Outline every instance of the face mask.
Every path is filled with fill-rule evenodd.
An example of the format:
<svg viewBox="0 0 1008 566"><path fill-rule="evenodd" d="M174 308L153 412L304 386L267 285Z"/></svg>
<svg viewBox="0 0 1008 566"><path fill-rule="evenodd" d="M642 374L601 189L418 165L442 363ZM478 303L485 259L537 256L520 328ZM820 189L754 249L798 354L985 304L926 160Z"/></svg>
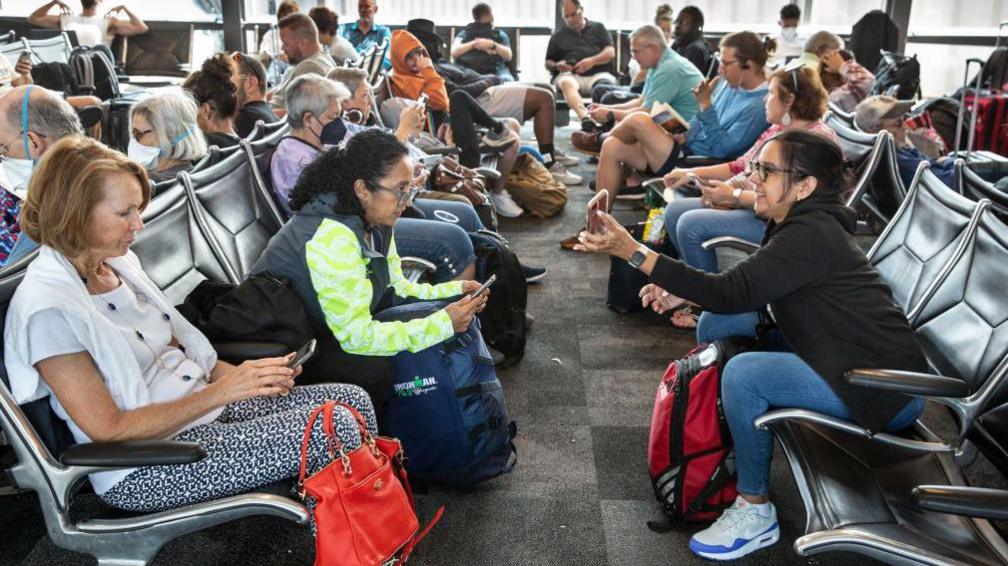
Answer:
<svg viewBox="0 0 1008 566"><path fill-rule="evenodd" d="M147 146L139 142L135 139L131 137L129 141L127 154L128 158L138 163L147 169L151 169L154 165L161 152L159 148Z"/></svg>
<svg viewBox="0 0 1008 566"><path fill-rule="evenodd" d="M335 146L342 142L346 136L347 131L346 126L341 118L338 118L325 125L319 135L322 146Z"/></svg>
<svg viewBox="0 0 1008 566"><path fill-rule="evenodd" d="M27 194L27 188L34 169L34 161L27 159L4 158L0 163L0 186L12 193L20 199L25 201Z"/></svg>
<svg viewBox="0 0 1008 566"><path fill-rule="evenodd" d="M23 201L27 195L27 188L34 169L35 163L32 159L29 145L27 115L29 96L32 86L28 84L22 102L22 108L21 121L24 149L27 159L21 159L6 157L0 160L0 186L12 193Z"/></svg>
<svg viewBox="0 0 1008 566"><path fill-rule="evenodd" d="M797 36L797 27L786 27L781 29L781 37L788 41L793 41Z"/></svg>

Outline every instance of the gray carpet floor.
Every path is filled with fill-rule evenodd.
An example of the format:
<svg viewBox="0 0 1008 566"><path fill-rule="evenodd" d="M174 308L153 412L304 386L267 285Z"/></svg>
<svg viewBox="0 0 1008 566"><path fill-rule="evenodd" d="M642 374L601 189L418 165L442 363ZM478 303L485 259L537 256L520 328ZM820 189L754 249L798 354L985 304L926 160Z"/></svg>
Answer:
<svg viewBox="0 0 1008 566"><path fill-rule="evenodd" d="M469 490L432 489L418 496L419 507L426 518L442 503L447 509L442 521L418 549L410 563L431 566L482 565L537 566L569 566L702 564L685 546L696 526L684 526L663 536L649 531L645 521L661 518L650 491L646 462L646 445L654 391L668 361L685 353L694 343L692 334L674 329L666 320L649 312L625 316L606 309L604 302L609 260L560 250L558 242L582 226L594 167L584 163L572 170L585 176L585 185L570 188L568 205L560 216L545 220L529 218L502 221L502 231L525 262L549 267L547 279L529 289L529 311L536 317L523 363L500 373L511 416L518 423L518 464L512 473ZM164 548L155 563L161 565L280 565L311 564L314 544L307 529L269 518L253 518L181 537ZM49 541L34 495L0 497L0 564L65 565L94 564L91 558L62 550ZM806 559L796 556L791 545L804 532L805 514L784 458L774 459L771 490L780 517L782 536L780 543L738 562L743 565L772 564L866 565L874 562L856 555L837 553ZM643 211L621 202L615 214L625 222L643 220ZM939 430L950 430L943 412L930 407L925 420ZM981 485L996 486L1004 481L980 464L976 473L986 476ZM569 148L570 129L558 130L558 146Z"/></svg>

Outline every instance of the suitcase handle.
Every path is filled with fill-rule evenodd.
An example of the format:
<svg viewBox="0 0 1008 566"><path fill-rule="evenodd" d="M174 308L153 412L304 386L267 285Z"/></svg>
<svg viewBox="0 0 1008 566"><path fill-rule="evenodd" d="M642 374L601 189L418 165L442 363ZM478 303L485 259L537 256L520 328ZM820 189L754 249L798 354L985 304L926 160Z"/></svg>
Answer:
<svg viewBox="0 0 1008 566"><path fill-rule="evenodd" d="M974 94L973 107L971 112L967 143L965 151L969 151L973 146L975 135L975 128L979 103L979 96L985 62L984 60L977 58L968 58L966 61L963 85L960 101L960 105L957 120L956 133L954 151L959 151L961 147L960 143L963 124L965 116L965 102L969 84L970 69L973 64L978 64L978 71L976 75L976 83L974 86Z"/></svg>

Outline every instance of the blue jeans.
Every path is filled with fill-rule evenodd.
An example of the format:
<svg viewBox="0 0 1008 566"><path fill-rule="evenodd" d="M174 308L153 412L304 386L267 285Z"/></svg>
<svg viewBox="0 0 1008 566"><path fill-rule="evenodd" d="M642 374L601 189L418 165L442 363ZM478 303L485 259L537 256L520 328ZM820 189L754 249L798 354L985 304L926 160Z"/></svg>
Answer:
<svg viewBox="0 0 1008 566"><path fill-rule="evenodd" d="M485 228L478 215L472 206L461 202L435 199L414 199L414 205L424 213L429 220L438 220L456 224L467 232L474 232Z"/></svg>
<svg viewBox="0 0 1008 566"><path fill-rule="evenodd" d="M395 225L395 241L399 257L412 256L421 258L436 264L435 282L440 283L454 279L466 268L475 261L474 248L467 232L459 226L448 222L426 219L400 218Z"/></svg>
<svg viewBox="0 0 1008 566"><path fill-rule="evenodd" d="M703 249L701 244L705 241L720 236L733 236L759 243L762 239L767 225L750 210L741 209L733 210L722 210L706 208L702 205L699 198L676 199L666 206L665 214L666 228L670 241L684 262L695 268L710 272L717 272L717 264L715 252Z"/></svg>
<svg viewBox="0 0 1008 566"><path fill-rule="evenodd" d="M851 412L824 379L795 354L789 351L756 351L738 354L726 364L721 379L723 406L735 446L739 492L747 495L766 496L768 492L771 459L773 454L773 435L770 431L757 429L753 424L756 418L773 408L794 408L805 409L845 420L854 420ZM720 315L704 312L698 325L698 341L703 336L704 340L720 339L732 336L755 336L756 313L744 313L736 315ZM924 399L914 398L889 422L888 431L899 430L912 424L923 413ZM787 347L779 339L771 347Z"/></svg>

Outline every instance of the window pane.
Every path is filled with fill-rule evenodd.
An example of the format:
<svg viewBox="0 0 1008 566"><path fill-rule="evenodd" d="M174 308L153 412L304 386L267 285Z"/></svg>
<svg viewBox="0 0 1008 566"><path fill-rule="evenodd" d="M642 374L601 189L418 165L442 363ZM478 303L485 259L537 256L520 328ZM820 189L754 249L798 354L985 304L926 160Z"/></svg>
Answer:
<svg viewBox="0 0 1008 566"><path fill-rule="evenodd" d="M1001 0L913 0L911 7L910 30L912 34L923 35L993 35L996 31L998 22L1008 20L1008 2Z"/></svg>
<svg viewBox="0 0 1008 566"><path fill-rule="evenodd" d="M432 20L439 26L464 25L472 21L471 8L478 0L380 0L376 22L380 24L395 24L402 25L412 18L424 18ZM552 27L554 23L555 0L513 0L508 2L500 2L492 3L495 25L508 27L521 26ZM329 0L324 3L340 14L341 23L353 21L357 19L357 0Z"/></svg>
<svg viewBox="0 0 1008 566"><path fill-rule="evenodd" d="M984 60L991 54L991 47L936 44L908 43L905 52L910 55L917 54L918 60L922 62L921 67L921 87L924 97L940 96L950 94L960 87L964 79L965 67L965 59L973 57L980 58ZM975 73L976 66L972 69Z"/></svg>
<svg viewBox="0 0 1008 566"><path fill-rule="evenodd" d="M809 27L815 28L813 31L826 30L842 34L849 34L853 25L865 14L873 10L884 9L885 0L848 0L833 2L826 0L813 0L812 7L809 17Z"/></svg>
<svg viewBox="0 0 1008 566"><path fill-rule="evenodd" d="M221 15L221 0L169 0L159 1L147 0L142 2L133 2L126 4L133 12L143 19L155 21L220 21ZM15 16L26 17L44 4L46 0L0 0L3 8L2 14L6 16ZM98 5L98 12L102 14L119 4L113 2ZM75 14L80 12L79 2L72 1L68 3ZM48 13L55 15L59 12L55 8Z"/></svg>

